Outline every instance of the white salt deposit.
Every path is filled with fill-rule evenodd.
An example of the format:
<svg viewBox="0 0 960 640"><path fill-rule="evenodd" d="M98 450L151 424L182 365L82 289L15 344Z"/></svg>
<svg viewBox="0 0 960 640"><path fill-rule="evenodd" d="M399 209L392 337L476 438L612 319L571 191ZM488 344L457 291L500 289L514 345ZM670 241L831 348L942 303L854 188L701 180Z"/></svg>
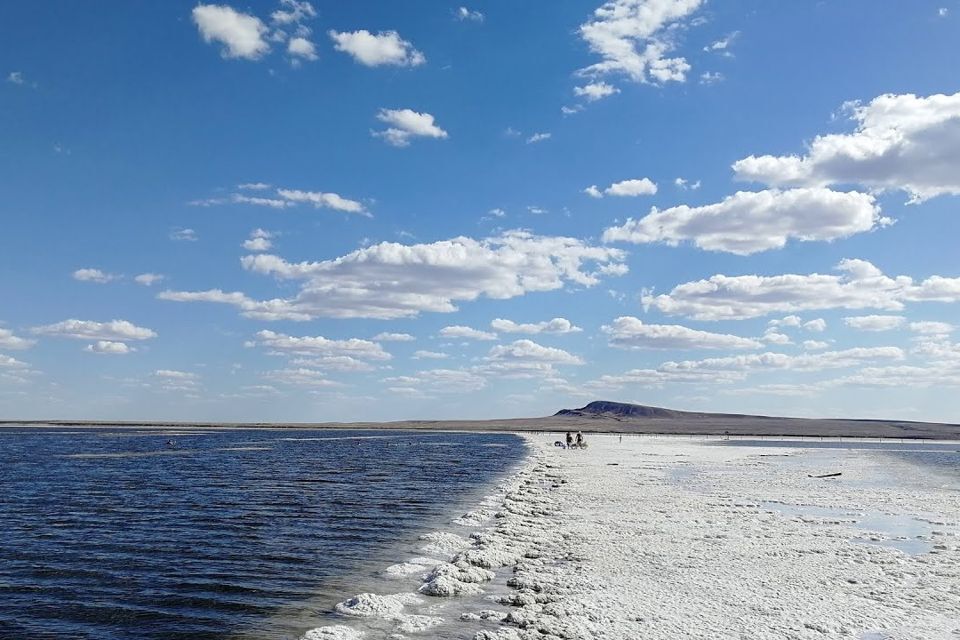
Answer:
<svg viewBox="0 0 960 640"><path fill-rule="evenodd" d="M309 630L302 636L300 640L358 640L363 637L362 632L343 625L332 625Z"/></svg>
<svg viewBox="0 0 960 640"><path fill-rule="evenodd" d="M428 636L446 620L461 620L476 640L555 640L712 638L898 640L957 639L960 635L960 498L955 484L878 482L877 477L922 478L924 473L872 451L832 452L831 464L843 470L842 479L826 480L807 477L820 470L817 457L802 450L723 446L679 439L592 437L588 451L561 450L551 446L555 436L528 438L535 451L523 468L474 511L454 521L459 526L485 525L466 537L441 530L424 536L424 551L446 561L415 558L386 570L398 580L420 580L419 592L390 595L361 594L336 606L345 615L385 621L392 629L376 637ZM919 541L929 553L903 553L895 545ZM352 640L361 636L316 635L303 640ZM920 523L918 530L890 527L888 522ZM488 519L467 517L481 511ZM451 638L449 624L441 632Z"/></svg>

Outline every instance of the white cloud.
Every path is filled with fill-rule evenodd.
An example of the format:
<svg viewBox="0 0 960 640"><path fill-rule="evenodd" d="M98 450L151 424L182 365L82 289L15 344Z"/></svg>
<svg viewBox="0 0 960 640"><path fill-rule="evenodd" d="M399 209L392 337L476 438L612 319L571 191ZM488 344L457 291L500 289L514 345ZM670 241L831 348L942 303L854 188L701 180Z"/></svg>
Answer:
<svg viewBox="0 0 960 640"><path fill-rule="evenodd" d="M540 142L545 141L551 138L552 134L548 132L539 132L533 134L526 139L526 144L534 144Z"/></svg>
<svg viewBox="0 0 960 640"><path fill-rule="evenodd" d="M193 292L167 291L158 294L159 299L185 302L192 301L218 302L237 306L245 316L267 320L287 319L304 320L321 317L390 319L415 316L422 312L454 312L458 301L471 301L481 297L504 300L534 292L558 290L570 284L589 288L599 283L603 277L625 273L625 252L607 247L593 247L575 238L538 236L522 231L508 231L498 236L479 240L463 237L426 244L406 245L386 242L359 249L339 258L317 262L290 263L277 256L264 254L244 256L240 261L245 269L278 278L304 280L301 291L293 298L256 301L239 292L225 292L219 289Z"/></svg>
<svg viewBox="0 0 960 640"><path fill-rule="evenodd" d="M93 282L101 284L107 283L118 279L121 277L114 274L110 274L94 268L84 268L74 271L72 274L73 279L85 282Z"/></svg>
<svg viewBox="0 0 960 640"><path fill-rule="evenodd" d="M960 195L960 132L960 92L952 95L919 96L886 94L875 98L867 104L849 103L843 106L857 124L854 133L821 135L814 139L803 156L750 156L732 164L737 178L781 186L824 186L834 184L857 184L879 190L904 190L914 203L943 194Z"/></svg>
<svg viewBox="0 0 960 640"><path fill-rule="evenodd" d="M278 189L277 192L280 197L290 202L311 204L316 208L327 208L367 216L371 216L365 210L362 203L344 198L336 193L331 193L285 189Z"/></svg>
<svg viewBox="0 0 960 640"><path fill-rule="evenodd" d="M371 132L373 136L383 138L388 144L398 147L404 147L410 145L410 139L414 137L423 137L439 139L445 139L449 136L447 132L435 124L435 119L433 115L425 112L421 113L408 109L381 109L377 115L377 119L387 124L388 128L384 130Z"/></svg>
<svg viewBox="0 0 960 640"><path fill-rule="evenodd" d="M724 74L717 72L712 72L709 71L701 73L699 77L699 84L704 85L709 85L716 84L725 80Z"/></svg>
<svg viewBox="0 0 960 640"><path fill-rule="evenodd" d="M113 341L101 340L87 346L83 349L85 351L97 354L124 355L136 350L125 343Z"/></svg>
<svg viewBox="0 0 960 640"><path fill-rule="evenodd" d="M826 321L821 318L817 318L803 323L802 327L808 331L822 333L826 328Z"/></svg>
<svg viewBox="0 0 960 640"><path fill-rule="evenodd" d="M904 317L893 315L868 315L864 316L844 317L843 319L845 324L850 327L862 331L875 332L879 332L891 330L898 328L905 324L906 320Z"/></svg>
<svg viewBox="0 0 960 640"><path fill-rule="evenodd" d="M439 331L439 335L446 338L459 339L481 340L485 341L490 340L497 340L496 334L475 329L470 327L458 325L444 327Z"/></svg>
<svg viewBox="0 0 960 640"><path fill-rule="evenodd" d="M460 21L484 22L484 14L476 10L471 10L461 5L454 13L455 17Z"/></svg>
<svg viewBox="0 0 960 640"><path fill-rule="evenodd" d="M253 183L246 183L238 184L237 188L241 190L252 190L257 191L269 189L271 186L270 184L261 182L255 182Z"/></svg>
<svg viewBox="0 0 960 640"><path fill-rule="evenodd" d="M250 236L242 245L244 249L254 252L263 252L272 249L272 241L273 235L271 232L258 228L251 232Z"/></svg>
<svg viewBox="0 0 960 640"><path fill-rule="evenodd" d="M75 319L69 319L58 323L35 327L31 330L34 334L88 340L126 341L151 339L158 336L152 329L137 326L127 320L114 320L107 322L88 321Z"/></svg>
<svg viewBox="0 0 960 640"><path fill-rule="evenodd" d="M318 57L314 43L304 37L297 36L289 39L287 51L290 55L311 61L316 61Z"/></svg>
<svg viewBox="0 0 960 640"><path fill-rule="evenodd" d="M644 177L639 179L631 179L618 182L612 184L601 192L597 185L591 185L582 191L593 198L601 198L604 194L609 195L623 197L632 197L644 195L652 195L656 194L658 189L656 184L648 178Z"/></svg>
<svg viewBox="0 0 960 640"><path fill-rule="evenodd" d="M346 340L333 340L320 336L312 336L296 337L261 329L256 335L258 344L278 351L306 355L335 356L349 356L359 359L385 361L391 359L391 355L384 350L378 343L366 340L354 338Z"/></svg>
<svg viewBox="0 0 960 640"><path fill-rule="evenodd" d="M580 86L574 87L574 94L579 97L584 97L587 101L592 102L605 98L620 92L618 88L605 82L595 82Z"/></svg>
<svg viewBox="0 0 960 640"><path fill-rule="evenodd" d="M793 343L789 336L771 327L766 330L761 338L762 341L769 344L784 345Z"/></svg>
<svg viewBox="0 0 960 640"><path fill-rule="evenodd" d="M938 9L938 16L941 17L946 17L949 13L949 12L948 8L944 8L942 7Z"/></svg>
<svg viewBox="0 0 960 640"><path fill-rule="evenodd" d="M200 240L195 230L188 228L178 228L171 231L169 236L171 240L193 242Z"/></svg>
<svg viewBox="0 0 960 640"><path fill-rule="evenodd" d="M561 113L566 116L575 114L580 112L584 110L584 106L579 104L572 106L561 106Z"/></svg>
<svg viewBox="0 0 960 640"><path fill-rule="evenodd" d="M16 336L11 330L0 328L0 348L5 349L21 350L32 347L37 341Z"/></svg>
<svg viewBox="0 0 960 640"><path fill-rule="evenodd" d="M570 321L564 318L558 317L547 321L543 321L536 323L517 323L511 320L499 318L494 319L491 323L491 327L496 331L506 333L518 333L535 335L538 334L564 334L582 332L581 328L573 325Z"/></svg>
<svg viewBox="0 0 960 640"><path fill-rule="evenodd" d="M955 326L949 323L933 321L918 321L909 323L909 329L913 332L923 335L944 335L952 333L955 329Z"/></svg>
<svg viewBox="0 0 960 640"><path fill-rule="evenodd" d="M795 315L789 315L780 319L773 319L768 322L769 325L773 327L800 327L803 319Z"/></svg>
<svg viewBox="0 0 960 640"><path fill-rule="evenodd" d="M327 371L335 371L349 373L354 373L375 371L377 367L365 361L346 355L338 356L325 356L309 358L296 358L290 361L290 365L320 369Z"/></svg>
<svg viewBox="0 0 960 640"><path fill-rule="evenodd" d="M7 356L3 354L0 354L0 367L9 368L24 368L28 366L26 363L10 356Z"/></svg>
<svg viewBox="0 0 960 640"><path fill-rule="evenodd" d="M286 385L302 387L312 389L318 389L333 388L342 386L340 383L327 379L325 372L304 367L275 370L265 373L264 377L272 381Z"/></svg>
<svg viewBox="0 0 960 640"><path fill-rule="evenodd" d="M295 0L280 0L280 3L283 8L275 11L271 14L271 19L274 24L281 25L299 24L303 20L316 17L316 11L310 2Z"/></svg>
<svg viewBox="0 0 960 640"><path fill-rule="evenodd" d="M840 275L814 274L805 275L789 274L770 276L749 275L739 276L715 275L707 279L677 285L669 294L656 295L646 290L640 299L646 308L652 307L672 315L682 315L701 320L742 319L777 313L841 308L846 309L876 309L901 311L907 302L927 301L960 302L960 279L932 276L918 283L908 276L888 277L872 264L864 260L846 259L836 265Z"/></svg>
<svg viewBox="0 0 960 640"><path fill-rule="evenodd" d="M426 62L425 56L414 48L411 43L402 39L396 31L389 31L373 34L366 30L360 30L353 32L338 32L331 29L328 33L334 42L336 50L350 54L356 61L366 66L372 67L382 65L409 66L417 66Z"/></svg>
<svg viewBox="0 0 960 640"><path fill-rule="evenodd" d="M622 386L627 384L658 385L669 383L729 383L745 379L750 373L784 370L810 372L848 368L879 360L902 360L906 357L902 350L896 347L873 347L790 355L769 352L698 360L665 362L655 369L635 369L619 375L605 375L587 385L591 387L605 388Z"/></svg>
<svg viewBox="0 0 960 640"><path fill-rule="evenodd" d="M8 74L7 79L8 82L19 85L23 85L25 82L25 80L22 72L18 71L13 71Z"/></svg>
<svg viewBox="0 0 960 640"><path fill-rule="evenodd" d="M675 186L681 189L686 190L698 190L701 186L701 181L699 180L692 182L686 179L681 177L677 177L674 181Z"/></svg>
<svg viewBox="0 0 960 640"><path fill-rule="evenodd" d="M661 242L674 246L688 240L700 249L745 255L784 247L790 238L802 241L831 241L891 224L891 219L882 217L872 195L855 192L838 192L823 188L803 188L784 191L738 192L718 203L695 207L684 205L661 210L654 207L648 215L638 220L628 219L623 225L607 228L602 236L605 242L625 241L639 244Z"/></svg>
<svg viewBox="0 0 960 640"><path fill-rule="evenodd" d="M192 12L192 18L205 42L209 43L216 41L225 45L220 54L225 58L240 58L257 61L271 49L265 38L269 28L257 17L239 12L226 5L200 5L195 7Z"/></svg>
<svg viewBox="0 0 960 640"><path fill-rule="evenodd" d="M154 284L161 282L165 279L164 275L152 273L142 273L144 274L139 274L134 277L134 281L138 284L145 286L151 286Z"/></svg>
<svg viewBox="0 0 960 640"><path fill-rule="evenodd" d="M623 316L615 319L612 324L603 326L601 330L610 336L609 344L614 347L626 349L754 349L759 348L763 345L755 340L728 334L721 334L698 330L678 325L668 325L646 324L636 317Z"/></svg>
<svg viewBox="0 0 960 640"><path fill-rule="evenodd" d="M392 385L391 390L408 393L413 390L423 391L423 388L434 393L454 393L480 390L486 386L486 379L474 372L463 370L435 369L433 370L419 371L415 375L394 377L384 379L385 383Z"/></svg>
<svg viewBox="0 0 960 640"><path fill-rule="evenodd" d="M723 55L728 56L733 55L728 51L732 44L738 37L741 33L739 31L735 31L722 38L715 41L703 48L704 52L719 52Z"/></svg>
<svg viewBox="0 0 960 640"><path fill-rule="evenodd" d="M416 350L413 355L412 358L417 360L422 359L445 359L449 357L446 353L430 351L426 350Z"/></svg>
<svg viewBox="0 0 960 640"><path fill-rule="evenodd" d="M491 348L486 360L493 362L511 362L531 364L558 365L580 365L584 364L583 360L579 357L557 348L546 347L527 339L520 339L508 345L497 345Z"/></svg>
<svg viewBox="0 0 960 640"><path fill-rule="evenodd" d="M594 77L609 74L622 74L634 82L664 83L669 81L684 82L691 67L683 57L667 57L675 47L675 38L683 21L700 7L702 0L610 0L594 10L593 19L580 26L580 34L592 52L601 56L602 61L580 70L581 75Z"/></svg>
<svg viewBox="0 0 960 640"><path fill-rule="evenodd" d="M807 350L820 350L825 349L829 347L829 343L824 341L810 340L804 340L802 346Z"/></svg>
<svg viewBox="0 0 960 640"><path fill-rule="evenodd" d="M373 337L373 341L388 342L406 342L413 341L417 338L409 334L405 333L395 333L383 332Z"/></svg>
<svg viewBox="0 0 960 640"><path fill-rule="evenodd" d="M532 214L537 215L543 215L548 213L547 209L535 205L530 205L525 208Z"/></svg>

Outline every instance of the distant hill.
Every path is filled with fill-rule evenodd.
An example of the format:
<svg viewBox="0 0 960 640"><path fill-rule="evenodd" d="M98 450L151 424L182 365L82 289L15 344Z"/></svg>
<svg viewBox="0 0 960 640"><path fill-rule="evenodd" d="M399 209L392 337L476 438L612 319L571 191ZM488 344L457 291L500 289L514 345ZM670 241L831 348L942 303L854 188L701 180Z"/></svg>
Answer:
<svg viewBox="0 0 960 640"><path fill-rule="evenodd" d="M740 414L703 413L682 411L650 406L608 401L595 401L577 409L563 409L556 413L554 417L605 418L621 419L642 418L695 419L700 418L763 418L763 416L751 416Z"/></svg>

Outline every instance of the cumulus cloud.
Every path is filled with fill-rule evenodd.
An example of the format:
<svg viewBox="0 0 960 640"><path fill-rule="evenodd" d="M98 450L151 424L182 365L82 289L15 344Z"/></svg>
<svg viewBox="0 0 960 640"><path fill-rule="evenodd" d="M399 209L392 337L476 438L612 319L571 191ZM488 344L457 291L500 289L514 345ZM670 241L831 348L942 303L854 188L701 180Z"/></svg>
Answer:
<svg viewBox="0 0 960 640"><path fill-rule="evenodd" d="M496 340L497 338L496 334L461 325L446 326L439 331L439 335L446 338L457 339L465 339L485 341Z"/></svg>
<svg viewBox="0 0 960 640"><path fill-rule="evenodd" d="M486 386L486 379L482 376L467 370L436 369L416 372L414 375L393 377L384 379L392 391L401 390L416 390L421 392L425 389L433 393L454 393L480 390Z"/></svg>
<svg viewBox="0 0 960 640"><path fill-rule="evenodd" d="M580 70L581 75L594 77L612 74L622 75L635 82L662 84L668 82L684 82L691 67L684 57L668 57L675 48L675 39L685 20L701 6L703 0L610 0L594 11L592 19L580 26L579 33L591 51L601 57L602 61Z"/></svg>
<svg viewBox="0 0 960 640"><path fill-rule="evenodd" d="M601 198L604 194L613 196L624 197L632 197L644 195L652 195L656 194L658 189L656 184L648 178L644 177L639 179L630 179L614 183L602 191L596 185L592 185L583 191L594 198Z"/></svg>
<svg viewBox="0 0 960 640"><path fill-rule="evenodd" d="M346 199L335 193L331 193L285 189L278 189L277 194L287 202L312 204L315 208L328 208L344 212L370 216L361 203L353 200Z"/></svg>
<svg viewBox="0 0 960 640"><path fill-rule="evenodd" d="M305 320L322 317L390 319L415 316L422 312L454 312L458 301L471 301L481 297L504 300L534 292L558 290L568 285L592 287L604 278L625 272L625 253L613 248L591 246L576 238L536 236L524 231L509 231L500 235L480 240L462 237L426 244L407 245L385 242L360 249L335 259L318 262L290 263L277 256L265 254L244 256L240 263L249 271L279 278L305 281L294 298L257 301L239 292L225 292L219 289L193 292L165 291L158 295L160 299L184 302L199 301L223 303L237 306L245 316L268 320L286 319Z"/></svg>
<svg viewBox="0 0 960 640"><path fill-rule="evenodd" d="M867 315L865 316L856 316L843 318L845 324L850 327L861 331L876 332L889 331L900 327L904 325L906 321L905 317L894 315Z"/></svg>
<svg viewBox="0 0 960 640"><path fill-rule="evenodd" d="M26 81L22 72L20 71L11 71L7 77L7 81L13 84L19 85L23 85Z"/></svg>
<svg viewBox="0 0 960 640"><path fill-rule="evenodd" d="M341 383L328 379L325 372L318 370L305 367L298 368L289 368L270 371L263 374L266 379L285 385L301 387L311 389L320 389L342 387Z"/></svg>
<svg viewBox="0 0 960 640"><path fill-rule="evenodd" d="M909 329L913 332L923 335L946 335L951 333L955 330L955 326L949 323L933 321L918 321L909 323Z"/></svg>
<svg viewBox="0 0 960 640"><path fill-rule="evenodd" d="M548 140L552 137L552 133L546 132L539 132L533 134L526 139L526 144L533 144L544 141Z"/></svg>
<svg viewBox="0 0 960 640"><path fill-rule="evenodd" d="M413 341L417 338L409 334L405 333L397 333L383 332L373 337L373 341L384 342L406 342Z"/></svg>
<svg viewBox="0 0 960 640"><path fill-rule="evenodd" d="M486 360L493 362L508 362L531 363L550 365L581 365L585 362L579 357L557 348L546 347L527 339L521 339L507 345L497 345L491 348Z"/></svg>
<svg viewBox="0 0 960 640"><path fill-rule="evenodd" d="M331 29L328 34L334 42L336 50L349 54L358 62L366 66L373 67L383 65L406 66L416 66L426 63L426 58L421 52L416 50L410 42L402 39L396 31L382 31L374 35L365 29L352 32L338 32Z"/></svg>
<svg viewBox="0 0 960 640"><path fill-rule="evenodd" d="M93 268L84 268L74 271L72 274L73 279L85 282L92 282L102 284L116 280L120 278L118 275L107 273L101 270Z"/></svg>
<svg viewBox="0 0 960 640"><path fill-rule="evenodd" d="M271 232L258 228L251 232L250 236L242 245L244 249L253 252L263 252L272 249L272 241L273 235Z"/></svg>
<svg viewBox="0 0 960 640"><path fill-rule="evenodd" d="M272 22L277 25L286 25L297 24L304 20L316 17L316 11L310 2L299 0L280 0L281 9L275 10L271 15Z"/></svg>
<svg viewBox="0 0 960 640"><path fill-rule="evenodd" d="M387 129L372 132L372 136L383 138L388 144L398 147L404 147L409 146L411 138L420 137L443 139L448 138L448 133L435 124L435 119L433 115L425 112L421 113L408 109L381 109L377 115L377 119L389 125Z"/></svg>
<svg viewBox="0 0 960 640"><path fill-rule="evenodd" d="M18 368L16 369L26 368L28 365L24 362L10 356L0 354L0 367L9 368Z"/></svg>
<svg viewBox="0 0 960 640"><path fill-rule="evenodd" d="M902 361L905 357L903 350L896 347L873 347L790 355L770 352L694 360L665 362L655 369L635 369L619 375L606 375L588 384L592 387L617 387L630 384L649 385L659 385L667 383L727 383L743 380L753 372L780 371L796 371L811 372L860 366L870 362L887 360Z"/></svg>
<svg viewBox="0 0 960 640"><path fill-rule="evenodd" d="M677 285L669 294L654 295L650 290L642 293L641 300L645 308L654 308L670 315L681 315L701 320L744 319L778 313L841 308L846 309L876 309L898 311L903 309L906 302L927 301L960 302L960 279L932 276L918 283L908 276L888 277L868 261L844 258L837 266L838 275L812 273L808 275L788 274L769 276L750 275L738 276L715 275L707 279Z"/></svg>
<svg viewBox="0 0 960 640"><path fill-rule="evenodd" d="M144 274L139 274L134 277L134 281L138 284L145 286L151 286L164 280L165 276L160 274L150 273L142 273Z"/></svg>
<svg viewBox="0 0 960 640"><path fill-rule="evenodd" d="M829 343L824 341L810 340L804 340L802 346L807 350L820 350L825 349L829 347Z"/></svg>
<svg viewBox="0 0 960 640"><path fill-rule="evenodd" d="M622 316L613 320L612 324L603 326L601 330L609 336L609 344L614 347L626 349L754 349L759 348L763 345L756 340L733 335L708 332L677 325L668 325L646 324L636 317Z"/></svg>
<svg viewBox="0 0 960 640"><path fill-rule="evenodd" d="M821 135L816 137L802 156L750 156L733 163L736 178L780 186L823 186L835 184L856 184L879 190L904 190L914 203L943 194L960 195L960 173L955 169L960 163L960 93L949 95L938 94L922 98L912 94L884 94L865 104L854 102L843 106L856 124L854 133Z"/></svg>
<svg viewBox="0 0 960 640"><path fill-rule="evenodd" d="M318 59L315 46L311 41L304 37L297 36L292 38L288 41L287 51L292 56L310 61L314 61Z"/></svg>
<svg viewBox="0 0 960 640"><path fill-rule="evenodd" d="M310 336L296 337L261 329L256 335L258 344L277 351L305 355L336 356L348 356L360 359L383 361L391 359L391 355L382 348L378 343L366 340L354 338L346 340L333 340L320 336Z"/></svg>
<svg viewBox="0 0 960 640"><path fill-rule="evenodd" d="M701 249L745 255L784 247L789 239L804 241L831 241L891 224L892 220L882 216L873 196L857 192L838 192L823 188L800 188L784 191L738 192L718 203L695 207L684 205L661 210L654 207L648 215L638 220L628 219L623 225L607 228L603 235L604 242L625 241L639 244L662 242L672 246L688 240Z"/></svg>
<svg viewBox="0 0 960 640"><path fill-rule="evenodd" d="M821 318L817 318L803 323L802 327L808 331L816 332L821 333L826 329L826 321Z"/></svg>
<svg viewBox="0 0 960 640"><path fill-rule="evenodd" d="M701 186L701 181L697 180L692 182L687 179L681 177L677 177L674 181L674 185L683 190L698 190Z"/></svg>
<svg viewBox="0 0 960 640"><path fill-rule="evenodd" d="M734 41L739 37L740 33L739 31L734 31L723 38L716 40L702 49L706 52L717 52L728 57L732 56L729 50Z"/></svg>
<svg viewBox="0 0 960 640"><path fill-rule="evenodd" d="M618 88L605 82L595 82L580 86L574 87L574 94L579 97L584 97L587 101L592 102L605 98L620 92Z"/></svg>
<svg viewBox="0 0 960 640"><path fill-rule="evenodd" d="M324 356L308 358L295 358L290 361L290 365L320 369L326 371L334 371L346 373L350 373L369 372L378 369L375 365L351 356L343 355L338 356Z"/></svg>
<svg viewBox="0 0 960 640"><path fill-rule="evenodd" d="M120 355L125 355L136 350L123 342L100 340L96 342L88 345L83 349L88 352L97 354Z"/></svg>
<svg viewBox="0 0 960 640"><path fill-rule="evenodd" d="M224 58L240 58L250 60L257 60L271 50L265 37L269 30L265 24L257 17L237 11L227 5L199 4L192 10L192 18L205 42L218 42L224 45L221 54Z"/></svg>
<svg viewBox="0 0 960 640"><path fill-rule="evenodd" d="M416 350L413 355L412 358L417 360L422 359L445 359L449 357L448 354L441 352L437 352L426 350Z"/></svg>
<svg viewBox="0 0 960 640"><path fill-rule="evenodd" d="M69 319L58 323L35 327L31 330L35 334L86 340L128 341L149 339L158 336L153 330L138 326L126 320L114 320L107 322L101 322L73 319Z"/></svg>
<svg viewBox="0 0 960 640"><path fill-rule="evenodd" d="M496 331L504 333L539 334L563 334L581 332L581 328L574 325L568 320L564 318L558 317L547 321L543 321L536 323L517 323L511 320L498 318L491 321L491 327Z"/></svg>
<svg viewBox="0 0 960 640"><path fill-rule="evenodd" d="M0 328L0 349L22 350L32 347L37 341L20 337L14 334L11 330Z"/></svg>
<svg viewBox="0 0 960 640"><path fill-rule="evenodd" d="M198 234L194 229L188 228L176 228L170 232L169 236L171 240L177 241L194 242L199 240Z"/></svg>

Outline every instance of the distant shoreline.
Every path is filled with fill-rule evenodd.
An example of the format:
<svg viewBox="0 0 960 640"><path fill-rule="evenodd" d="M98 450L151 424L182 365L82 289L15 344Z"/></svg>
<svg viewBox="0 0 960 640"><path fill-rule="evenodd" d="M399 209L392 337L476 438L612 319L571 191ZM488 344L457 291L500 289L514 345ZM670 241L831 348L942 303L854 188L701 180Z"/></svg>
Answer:
<svg viewBox="0 0 960 640"><path fill-rule="evenodd" d="M558 417L504 419L500 420L416 420L385 422L277 422L106 421L96 420L0 420L0 427L75 428L165 428L236 429L322 429L526 432L554 432L570 430L597 433L663 435L825 437L893 438L927 440L935 439L960 440L960 425L956 424L885 420L783 418L754 416L717 416L694 418L681 417L669 418Z"/></svg>

